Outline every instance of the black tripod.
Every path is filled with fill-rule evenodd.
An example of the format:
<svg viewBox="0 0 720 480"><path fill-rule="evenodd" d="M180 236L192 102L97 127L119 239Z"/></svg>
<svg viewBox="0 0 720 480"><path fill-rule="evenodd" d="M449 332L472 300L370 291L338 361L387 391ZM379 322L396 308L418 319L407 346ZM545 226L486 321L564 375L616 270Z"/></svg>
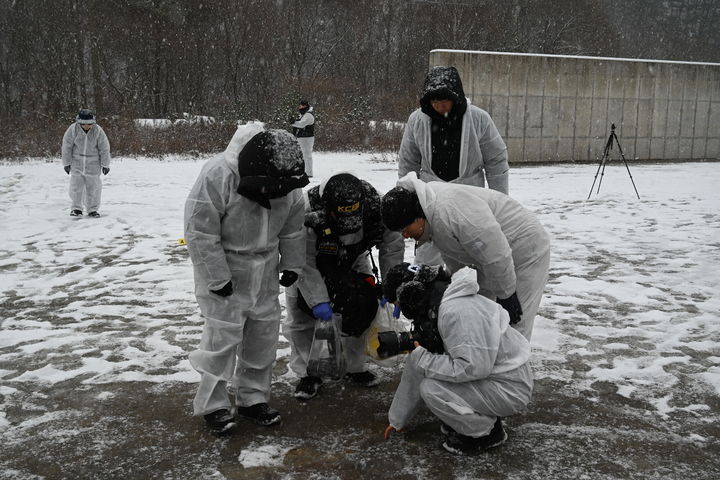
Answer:
<svg viewBox="0 0 720 480"><path fill-rule="evenodd" d="M609 157L609 151L612 147L613 141L614 138L621 156L629 175L638 199L640 198L631 173L621 147L618 139L615 133L615 126L614 122L611 126L611 132L607 141L602 158L597 170L587 199L589 199L592 193L599 172L601 172L600 182L598 182L598 188L596 193L599 193L600 188L604 174L606 164Z"/></svg>

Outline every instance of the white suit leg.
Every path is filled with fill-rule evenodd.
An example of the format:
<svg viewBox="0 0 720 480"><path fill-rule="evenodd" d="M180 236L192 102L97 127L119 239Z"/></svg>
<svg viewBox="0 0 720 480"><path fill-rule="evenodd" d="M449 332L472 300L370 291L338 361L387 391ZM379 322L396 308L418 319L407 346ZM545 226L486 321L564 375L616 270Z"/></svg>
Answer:
<svg viewBox="0 0 720 480"><path fill-rule="evenodd" d="M236 388L236 405L241 406L249 406L259 403L268 403L270 396L272 373L272 368L275 360L279 333L280 318L278 314L277 318L260 320L249 318L245 319L242 346L238 351L238 361L234 381Z"/></svg>
<svg viewBox="0 0 720 480"><path fill-rule="evenodd" d="M549 275L550 251L548 250L545 254L534 262L516 270L517 286L517 293L523 312L520 323L512 325L530 341L534 324L534 319L537 313Z"/></svg>
<svg viewBox="0 0 720 480"><path fill-rule="evenodd" d="M420 395L430 410L442 421L463 435L477 437L489 434L497 417L509 416L523 411L530 400L533 384L532 373L529 366L526 364L512 371L473 382L457 383L425 378L420 385Z"/></svg>
<svg viewBox="0 0 720 480"><path fill-rule="evenodd" d="M366 370L365 365L367 357L364 350L365 346L362 338L351 336L342 336L343 349L346 361L347 371L349 373L358 373Z"/></svg>
<svg viewBox="0 0 720 480"><path fill-rule="evenodd" d="M238 345L242 342L244 322L232 323L206 317L201 340L199 348L189 354L189 360L193 368L201 374L201 380L193 403L194 415L198 416L210 413L223 408L230 408L230 402L225 386L232 377L234 372Z"/></svg>
<svg viewBox="0 0 720 480"><path fill-rule="evenodd" d="M69 194L71 201L71 210L83 210L83 200L85 189L85 181L84 176L80 173L71 172L69 187Z"/></svg>
<svg viewBox="0 0 720 480"><path fill-rule="evenodd" d="M286 320L282 326L282 331L284 336L289 342L291 349L290 360L288 366L294 373L300 377L305 377L307 374L307 363L309 358L315 326L315 319L304 312L298 307L297 287L294 285L285 289L286 303Z"/></svg>
<svg viewBox="0 0 720 480"><path fill-rule="evenodd" d="M85 203L88 212L98 211L100 206L102 183L100 175L87 175L85 178L85 196L86 194Z"/></svg>
<svg viewBox="0 0 720 480"><path fill-rule="evenodd" d="M301 149L305 165L305 171L308 176L313 176L313 161L312 154L314 143L314 137L301 137L297 139Z"/></svg>

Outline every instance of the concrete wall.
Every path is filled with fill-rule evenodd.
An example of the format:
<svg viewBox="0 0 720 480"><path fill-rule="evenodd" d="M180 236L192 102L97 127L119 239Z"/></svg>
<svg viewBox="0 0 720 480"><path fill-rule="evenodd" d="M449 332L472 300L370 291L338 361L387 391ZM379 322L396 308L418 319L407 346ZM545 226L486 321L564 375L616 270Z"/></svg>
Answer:
<svg viewBox="0 0 720 480"><path fill-rule="evenodd" d="M441 50L433 50L430 55L430 65L453 65L459 70L467 98L490 113L507 143L511 162L575 161L595 161L600 160L613 122L626 159L653 160L720 160L720 64L655 61L627 59ZM610 159L621 159L616 146L610 153Z"/></svg>

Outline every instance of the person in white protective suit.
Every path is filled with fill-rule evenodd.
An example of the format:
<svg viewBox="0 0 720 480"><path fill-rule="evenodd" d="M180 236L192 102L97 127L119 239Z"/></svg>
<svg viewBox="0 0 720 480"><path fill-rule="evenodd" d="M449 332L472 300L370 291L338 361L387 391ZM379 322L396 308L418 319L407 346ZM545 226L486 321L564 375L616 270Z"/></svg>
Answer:
<svg viewBox="0 0 720 480"><path fill-rule="evenodd" d="M291 125L293 133L297 138L299 144L302 151L305 164L305 171L309 177L313 177L313 161L312 154L314 143L315 124L314 109L307 100L301 100L299 104L298 110L300 117L292 121Z"/></svg>
<svg viewBox="0 0 720 480"><path fill-rule="evenodd" d="M421 244L431 242L441 252L443 260L449 271L454 272L465 266L476 269L481 294L501 304L510 313L510 323L530 341L535 318L548 277L550 257L550 237L534 215L511 197L492 190L471 186L438 182L422 183L412 171L383 197L382 214L384 223L392 230L401 231L404 238L413 238Z"/></svg>
<svg viewBox="0 0 720 480"><path fill-rule="evenodd" d="M376 376L365 368L366 356L361 337L375 317L382 292L374 277L369 256L372 248L377 247L379 254L380 273L384 275L390 267L403 261L404 241L401 235L384 227L380 213L381 197L369 183L348 173L339 173L307 192L305 224L307 231L306 263L299 281L286 290L287 321L283 325L283 333L291 345L290 368L301 378L295 390L295 397L302 400L313 398L322 384L321 378L307 374L307 365L311 349L315 322L332 320L333 312L342 314L342 339L349 381L369 388L378 384Z"/></svg>
<svg viewBox="0 0 720 480"><path fill-rule="evenodd" d="M65 132L62 143L62 161L65 172L70 175L69 195L71 200L70 215L76 217L83 215L83 205L90 217L100 217L99 211L102 188L101 173L107 175L110 170L110 145L104 130L96 123L94 111L87 109L80 109L75 122Z"/></svg>
<svg viewBox="0 0 720 480"><path fill-rule="evenodd" d="M441 421L442 445L450 453L473 455L504 443L507 438L501 418L522 412L530 401L533 387L533 376L529 365L530 343L516 330L509 327L509 316L501 306L477 293L476 274L466 267L453 274L451 283L440 266L409 266L405 264L392 268L384 285L385 294L389 301L398 303L404 315L415 322L435 318L438 341L434 342L427 331L414 342L415 347L406 360L401 379L388 413L389 425L385 431L385 439L393 432L405 430L423 402Z"/></svg>
<svg viewBox="0 0 720 480"><path fill-rule="evenodd" d="M466 98L459 72L453 66L436 66L430 70L424 82L420 100L420 107L411 114L406 125L398 155L398 175L400 179L412 171L423 181L440 181L473 185L484 187L507 194L509 190L509 165L506 145L488 112L474 105ZM430 244L424 244L416 249L415 263L441 264L442 260L439 252Z"/></svg>
<svg viewBox="0 0 720 480"><path fill-rule="evenodd" d="M297 279L305 260L305 232L303 228L304 203L301 188L309 183L304 167L301 151L294 137L284 130L264 130L260 123L252 123L238 128L226 151L205 163L187 199L185 207L185 237L194 269L195 293L204 321L203 333L199 348L189 355L190 364L202 375L193 405L195 415L204 417L211 430L221 432L230 430L235 424L226 385L232 379L237 390L235 401L237 413L262 425L273 425L282 419L278 411L269 406L272 368L275 359L281 315L278 283L288 286Z"/></svg>

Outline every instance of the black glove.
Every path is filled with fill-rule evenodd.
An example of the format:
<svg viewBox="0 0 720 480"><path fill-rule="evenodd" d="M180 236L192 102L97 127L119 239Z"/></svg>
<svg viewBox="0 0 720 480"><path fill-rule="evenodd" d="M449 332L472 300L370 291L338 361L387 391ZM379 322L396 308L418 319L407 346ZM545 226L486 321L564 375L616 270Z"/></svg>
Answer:
<svg viewBox="0 0 720 480"><path fill-rule="evenodd" d="M65 172L68 174L70 174L71 168L71 166L69 165L67 165L63 167Z"/></svg>
<svg viewBox="0 0 720 480"><path fill-rule="evenodd" d="M109 167L102 167L102 172L105 176L106 175L109 173L110 170Z"/></svg>
<svg viewBox="0 0 720 480"><path fill-rule="evenodd" d="M233 291L232 282L228 281L221 289L217 290L211 290L211 292L215 294L220 296L225 297L232 295Z"/></svg>
<svg viewBox="0 0 720 480"><path fill-rule="evenodd" d="M283 270L279 282L283 287L289 287L296 282L298 278L298 274L296 272L288 270Z"/></svg>
<svg viewBox="0 0 720 480"><path fill-rule="evenodd" d="M509 298L503 299L498 298L496 301L509 313L510 319L510 324L512 325L516 324L521 321L522 309L521 305L517 296L517 294L515 291Z"/></svg>

